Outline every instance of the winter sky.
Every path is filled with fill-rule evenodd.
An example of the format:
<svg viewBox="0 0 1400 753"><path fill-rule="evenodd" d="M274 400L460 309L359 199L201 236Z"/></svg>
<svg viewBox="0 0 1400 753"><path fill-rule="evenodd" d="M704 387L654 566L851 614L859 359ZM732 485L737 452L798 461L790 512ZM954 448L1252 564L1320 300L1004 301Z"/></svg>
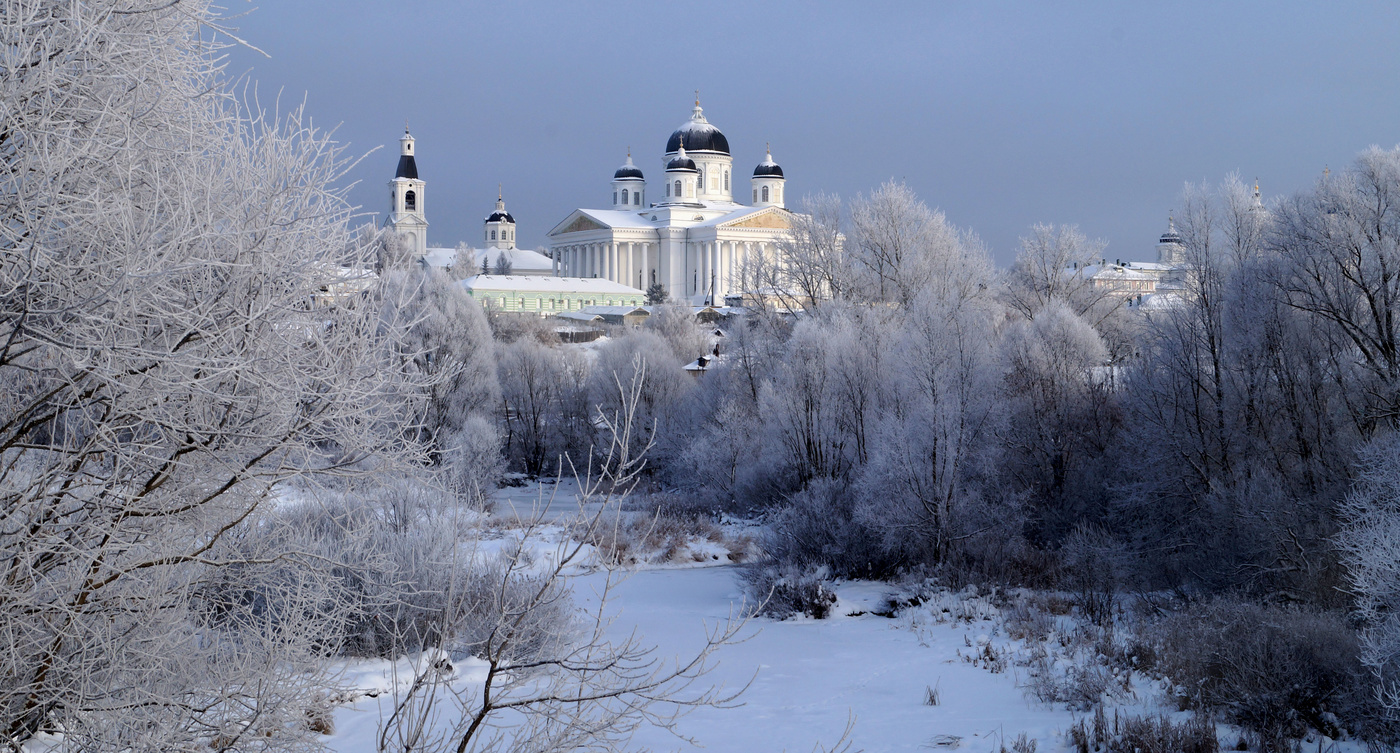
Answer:
<svg viewBox="0 0 1400 753"><path fill-rule="evenodd" d="M480 229L501 182L523 247L543 245L546 232L576 207L608 208L611 176L630 146L652 189L657 187L666 136L688 118L695 88L708 117L730 139L740 197L767 141L787 174L789 199L822 191L852 196L892 177L905 181L956 224L977 231L1003 266L1014 257L1017 238L1034 222L1078 223L1087 234L1109 240L1108 257L1147 260L1185 181L1218 181L1231 170L1260 181L1266 197L1308 187L1327 165L1337 170L1367 145L1400 143L1400 7L1395 2L1063 3L1011 2L610 2L368 2L361 0L299 0L262 6L235 22L242 35L272 57L237 49L228 68L258 81L263 104L305 102L316 124L332 127L355 155L382 146L351 170L352 200L382 220L405 118L415 134L432 245L481 244ZM255 3L234 0L230 14L255 8Z"/></svg>

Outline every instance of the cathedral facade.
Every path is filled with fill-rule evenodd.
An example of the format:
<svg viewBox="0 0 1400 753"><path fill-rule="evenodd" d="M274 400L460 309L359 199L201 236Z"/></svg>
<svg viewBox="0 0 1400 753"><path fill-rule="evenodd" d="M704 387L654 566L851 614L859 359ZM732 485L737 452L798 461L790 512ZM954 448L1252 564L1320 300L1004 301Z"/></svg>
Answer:
<svg viewBox="0 0 1400 753"><path fill-rule="evenodd" d="M699 305L722 305L726 296L742 294L741 271L757 254L772 259L792 226L784 198L785 174L769 153L749 177L747 189L739 186L726 136L706 119L697 100L689 120L669 136L662 159L660 184L649 184L628 153L627 162L616 170L611 182L611 209L575 209L549 232L549 252L558 276L606 279L641 291L660 283L672 300Z"/></svg>

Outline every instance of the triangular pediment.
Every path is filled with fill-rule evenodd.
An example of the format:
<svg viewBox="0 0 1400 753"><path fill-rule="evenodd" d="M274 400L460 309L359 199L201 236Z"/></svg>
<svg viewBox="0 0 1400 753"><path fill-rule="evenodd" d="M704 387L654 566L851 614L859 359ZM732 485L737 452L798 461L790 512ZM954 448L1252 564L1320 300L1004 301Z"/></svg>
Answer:
<svg viewBox="0 0 1400 753"><path fill-rule="evenodd" d="M751 215L733 222L722 223L720 227L731 228L785 229L791 229L790 218L785 210L776 209Z"/></svg>
<svg viewBox="0 0 1400 753"><path fill-rule="evenodd" d="M578 232L609 229L608 227L582 212L576 211L572 217L567 219L549 234L553 236Z"/></svg>

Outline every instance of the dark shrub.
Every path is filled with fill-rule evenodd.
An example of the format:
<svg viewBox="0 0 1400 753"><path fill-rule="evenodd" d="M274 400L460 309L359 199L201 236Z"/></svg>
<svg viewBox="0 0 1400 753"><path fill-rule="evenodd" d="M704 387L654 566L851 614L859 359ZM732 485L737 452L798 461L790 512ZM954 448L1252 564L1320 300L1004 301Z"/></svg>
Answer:
<svg viewBox="0 0 1400 753"><path fill-rule="evenodd" d="M1367 713L1358 639L1341 616L1330 613L1260 605L1224 598L1168 617L1156 626L1159 656L1158 668L1177 685L1184 705L1224 710L1228 718L1256 735L1263 750L1287 749L1287 739L1301 737L1309 727L1337 737L1337 718L1359 720Z"/></svg>
<svg viewBox="0 0 1400 753"><path fill-rule="evenodd" d="M781 620L799 614L818 619L827 618L838 597L828 586L825 567L815 570L805 570L792 565L781 565L770 562L747 567L742 572L747 601L755 607L755 613Z"/></svg>

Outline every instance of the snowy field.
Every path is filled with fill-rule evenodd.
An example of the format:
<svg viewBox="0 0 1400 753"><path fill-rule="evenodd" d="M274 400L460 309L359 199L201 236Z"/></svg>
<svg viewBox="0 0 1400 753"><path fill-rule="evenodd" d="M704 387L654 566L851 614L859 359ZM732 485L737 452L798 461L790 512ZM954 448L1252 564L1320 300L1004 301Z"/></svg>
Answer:
<svg viewBox="0 0 1400 753"><path fill-rule="evenodd" d="M896 619L868 614L884 607L885 585L857 582L838 587L839 601L830 620L752 620L743 643L723 647L708 681L734 689L750 684L736 708L701 708L681 719L676 732L696 739L700 748L658 728L639 729L633 741L637 749L656 751L808 751L835 743L853 718L853 750L873 751L970 750L996 752L1025 732L1041 753L1070 749L1065 733L1083 714L1034 700L1024 688L1028 669L1016 663L1026 646L1003 635L996 612L985 600L959 595L906 610ZM618 618L610 630L619 639L635 629L665 657L688 656L702 645L706 628L726 619L742 602L734 566L639 570L614 589L611 605ZM343 753L371 752L386 695L379 699L365 698L337 710L330 747ZM1138 676L1117 707L1122 713L1159 713L1160 687ZM388 662L358 664L355 679L364 689L389 687ZM604 579L601 571L576 575L573 582L580 609L589 607L590 593ZM458 683L480 682L474 661L458 662ZM987 648L1008 660L990 668L983 659ZM927 705L928 688L937 688L939 704ZM1222 728L1222 742L1234 741L1235 731ZM1326 750L1349 750L1329 743Z"/></svg>

